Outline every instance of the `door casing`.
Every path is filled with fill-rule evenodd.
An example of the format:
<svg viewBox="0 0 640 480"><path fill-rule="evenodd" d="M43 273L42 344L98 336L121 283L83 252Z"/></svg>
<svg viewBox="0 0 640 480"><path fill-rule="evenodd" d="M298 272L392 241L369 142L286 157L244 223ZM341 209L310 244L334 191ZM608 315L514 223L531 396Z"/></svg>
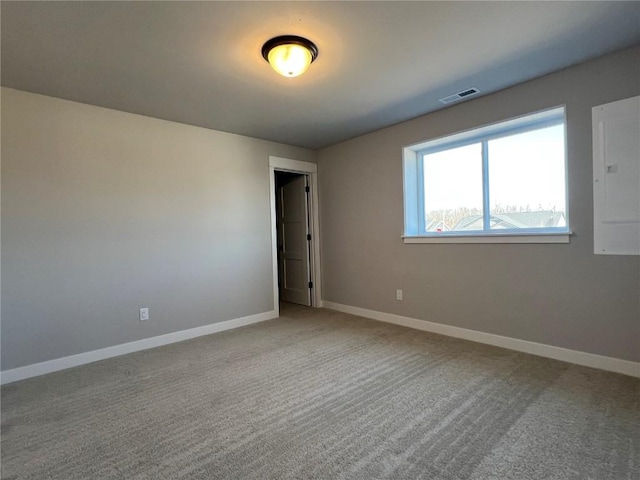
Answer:
<svg viewBox="0 0 640 480"><path fill-rule="evenodd" d="M276 221L276 210L275 171L283 171L309 175L310 197L309 205L311 244L311 257L310 266L313 280L313 286L311 298L313 307L322 307L320 260L319 231L318 194L317 165L313 163L273 156L269 156L271 215L272 265L273 275L273 292L274 310L279 316L278 273L277 244Z"/></svg>

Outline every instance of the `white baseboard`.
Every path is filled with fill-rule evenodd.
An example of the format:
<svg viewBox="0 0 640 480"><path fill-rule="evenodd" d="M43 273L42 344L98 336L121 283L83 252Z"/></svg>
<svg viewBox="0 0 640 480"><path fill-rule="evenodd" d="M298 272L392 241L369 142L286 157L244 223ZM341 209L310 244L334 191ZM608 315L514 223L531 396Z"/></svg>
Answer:
<svg viewBox="0 0 640 480"><path fill-rule="evenodd" d="M543 344L457 327L386 313L345 305L323 300L322 304L325 308L389 323L429 332L491 345L575 364L623 374L635 377L640 377L640 363Z"/></svg>
<svg viewBox="0 0 640 480"><path fill-rule="evenodd" d="M244 326L268 320L279 317L276 310L229 320L149 338L60 358L0 372L0 385L2 385L21 380L106 359L131 353L161 346Z"/></svg>

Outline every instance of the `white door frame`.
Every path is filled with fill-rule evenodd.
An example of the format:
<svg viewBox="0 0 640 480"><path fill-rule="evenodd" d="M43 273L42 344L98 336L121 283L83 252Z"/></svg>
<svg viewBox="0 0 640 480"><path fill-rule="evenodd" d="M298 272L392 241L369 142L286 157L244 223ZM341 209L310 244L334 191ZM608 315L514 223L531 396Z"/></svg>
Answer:
<svg viewBox="0 0 640 480"><path fill-rule="evenodd" d="M269 156L270 186L271 218L272 259L273 273L273 287L274 309L279 316L278 266L277 253L277 244L276 221L277 220L275 190L275 171L282 171L310 175L310 191L311 195L309 208L311 241L311 253L310 266L313 276L312 307L321 307L321 289L320 255L319 234L318 193L317 165L313 163L278 157Z"/></svg>

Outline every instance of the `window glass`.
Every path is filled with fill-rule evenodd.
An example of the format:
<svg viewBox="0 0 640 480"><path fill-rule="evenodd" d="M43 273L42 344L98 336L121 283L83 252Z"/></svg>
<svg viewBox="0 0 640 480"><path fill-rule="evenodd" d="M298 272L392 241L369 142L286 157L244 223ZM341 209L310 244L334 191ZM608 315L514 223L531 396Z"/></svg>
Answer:
<svg viewBox="0 0 640 480"><path fill-rule="evenodd" d="M429 232L453 231L459 229L463 229L466 223L465 219L478 217L482 220L483 199L482 186L482 165L481 144L477 143L423 156L425 228Z"/></svg>
<svg viewBox="0 0 640 480"><path fill-rule="evenodd" d="M488 157L490 205L490 229L499 229L565 227L565 176L564 153L564 125L556 125L488 141Z"/></svg>

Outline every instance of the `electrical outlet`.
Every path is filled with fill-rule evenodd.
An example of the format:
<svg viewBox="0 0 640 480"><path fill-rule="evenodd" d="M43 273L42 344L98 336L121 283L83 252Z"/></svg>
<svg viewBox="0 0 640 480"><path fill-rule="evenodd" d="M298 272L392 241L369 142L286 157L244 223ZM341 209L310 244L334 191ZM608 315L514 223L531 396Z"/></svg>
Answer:
<svg viewBox="0 0 640 480"><path fill-rule="evenodd" d="M139 315L140 322L141 321L145 321L149 319L149 308L140 308Z"/></svg>
<svg viewBox="0 0 640 480"><path fill-rule="evenodd" d="M396 291L396 299L400 301L403 299L403 291L399 289L397 290Z"/></svg>

